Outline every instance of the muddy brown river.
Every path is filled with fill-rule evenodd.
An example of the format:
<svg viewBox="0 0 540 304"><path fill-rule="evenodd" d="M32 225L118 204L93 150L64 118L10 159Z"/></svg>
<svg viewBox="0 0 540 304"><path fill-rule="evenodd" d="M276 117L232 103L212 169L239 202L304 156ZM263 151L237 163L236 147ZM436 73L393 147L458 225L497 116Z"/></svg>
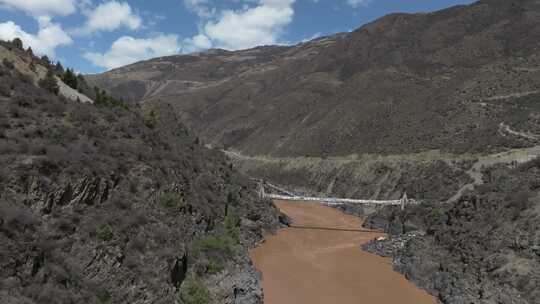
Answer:
<svg viewBox="0 0 540 304"><path fill-rule="evenodd" d="M362 303L371 304L436 304L436 300L424 291L419 289L401 275L393 270L390 260L362 251L359 245L384 234L360 231L361 222L359 218L345 214L335 209L318 204L279 201L275 204L293 220L295 228L282 229L275 235L269 235L263 244L250 253L256 268L262 272L265 304L312 304L323 303L358 304Z"/></svg>

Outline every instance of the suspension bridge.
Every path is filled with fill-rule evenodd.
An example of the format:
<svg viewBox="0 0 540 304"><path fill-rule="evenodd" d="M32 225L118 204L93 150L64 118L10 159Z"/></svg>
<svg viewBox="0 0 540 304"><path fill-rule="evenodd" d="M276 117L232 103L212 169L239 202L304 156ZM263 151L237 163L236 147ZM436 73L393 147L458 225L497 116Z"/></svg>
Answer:
<svg viewBox="0 0 540 304"><path fill-rule="evenodd" d="M252 180L258 183L258 194L260 198L265 198L279 200L306 202L311 202L329 205L337 205L354 204L367 205L390 206L400 206L402 210L408 205L420 204L418 201L408 198L406 193L404 193L401 199L395 200L373 200L344 198L328 197L314 197L297 194L263 180L257 179ZM266 191L267 187L271 192Z"/></svg>

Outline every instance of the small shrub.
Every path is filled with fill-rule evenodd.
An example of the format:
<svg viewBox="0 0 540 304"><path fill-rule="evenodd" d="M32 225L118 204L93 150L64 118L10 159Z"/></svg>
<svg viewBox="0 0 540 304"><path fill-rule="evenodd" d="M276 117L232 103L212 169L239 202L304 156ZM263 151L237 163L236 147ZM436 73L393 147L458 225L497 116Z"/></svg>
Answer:
<svg viewBox="0 0 540 304"><path fill-rule="evenodd" d="M29 84L33 84L33 78L29 75L25 74L21 74L20 73L19 78L22 83Z"/></svg>
<svg viewBox="0 0 540 304"><path fill-rule="evenodd" d="M221 264L215 261L211 260L206 264L206 268L207 273L212 274L216 274L221 272L225 268Z"/></svg>
<svg viewBox="0 0 540 304"><path fill-rule="evenodd" d="M0 96L6 97L10 97L11 95L11 88L9 84L3 81L1 82L0 83Z"/></svg>
<svg viewBox="0 0 540 304"><path fill-rule="evenodd" d="M232 254L234 252L236 243L231 237L224 235L220 236L206 236L197 240L195 243L195 249L199 252L215 252L222 253L228 255Z"/></svg>
<svg viewBox="0 0 540 304"><path fill-rule="evenodd" d="M200 281L194 278L189 278L191 279L186 280L182 286L181 294L181 298L185 304L206 304L210 302L210 295L208 290L204 284Z"/></svg>
<svg viewBox="0 0 540 304"><path fill-rule="evenodd" d="M108 241L112 240L113 236L114 236L113 231L113 229L108 225L102 225L97 229L96 234L97 238L100 240L104 241Z"/></svg>
<svg viewBox="0 0 540 304"><path fill-rule="evenodd" d="M440 208L435 208L431 210L431 212L430 217L432 221L436 221L435 222L440 220L444 214L444 211Z"/></svg>
<svg viewBox="0 0 540 304"><path fill-rule="evenodd" d="M47 139L51 141L52 143L57 144L61 144L63 143L63 139L64 133L63 127L56 127L54 128L50 128L48 131L47 135Z"/></svg>
<svg viewBox="0 0 540 304"><path fill-rule="evenodd" d="M158 119L156 114L154 111L150 111L144 118L144 124L149 128L153 129L157 124L157 119Z"/></svg>
<svg viewBox="0 0 540 304"><path fill-rule="evenodd" d="M112 297L108 291L104 290L100 290L97 294L97 297L99 301L98 303L103 304L111 303Z"/></svg>
<svg viewBox="0 0 540 304"><path fill-rule="evenodd" d="M237 206L239 202L238 194L236 192L230 191L227 195L227 202L228 204L233 206Z"/></svg>
<svg viewBox="0 0 540 304"><path fill-rule="evenodd" d="M69 112L69 118L71 122L81 124L82 128L85 129L90 129L89 123L90 124L94 124L96 119L95 115L91 112L85 109L73 109L73 110Z"/></svg>
<svg viewBox="0 0 540 304"><path fill-rule="evenodd" d="M57 116L63 116L66 111L67 107L65 103L61 102L58 101L51 98L43 98L46 102L42 103L41 107L44 112L50 114L48 115Z"/></svg>
<svg viewBox="0 0 540 304"><path fill-rule="evenodd" d="M224 223L225 231L226 235L232 239L235 243L239 243L240 232L240 228L238 224L239 222L238 218L230 214L225 217Z"/></svg>
<svg viewBox="0 0 540 304"><path fill-rule="evenodd" d="M527 189L523 189L521 190L510 194L506 196L505 201L506 199L506 207L511 210L514 219L518 217L522 211L523 211L531 207L530 198L532 196L532 192Z"/></svg>
<svg viewBox="0 0 540 304"><path fill-rule="evenodd" d="M6 58L4 58L2 62L4 66L10 70L13 70L15 67L14 63Z"/></svg>
<svg viewBox="0 0 540 304"><path fill-rule="evenodd" d="M199 258L200 274L208 273L213 274L221 272L224 268L227 262L234 254L239 243L240 231L237 218L231 215L227 215L223 223L224 229L224 233L221 235L213 235L205 236L196 240L193 247L194 255Z"/></svg>
<svg viewBox="0 0 540 304"><path fill-rule="evenodd" d="M164 192L159 198L159 203L164 207L170 209L178 209L184 205L184 201L182 197L177 193L175 192Z"/></svg>
<svg viewBox="0 0 540 304"><path fill-rule="evenodd" d="M139 182L138 178L133 178L129 180L129 192L133 194L137 193L138 191Z"/></svg>
<svg viewBox="0 0 540 304"><path fill-rule="evenodd" d="M129 105L121 99L117 99L109 95L103 90L97 87L94 87L95 105L101 106L114 107L120 108L125 110L129 110ZM77 75L75 81L80 85L85 88L88 86L85 79L82 75Z"/></svg>
<svg viewBox="0 0 540 304"><path fill-rule="evenodd" d="M12 103L17 105L18 107L25 108L30 108L33 106L32 101L30 98L28 98L21 96L14 96L16 97L12 98Z"/></svg>

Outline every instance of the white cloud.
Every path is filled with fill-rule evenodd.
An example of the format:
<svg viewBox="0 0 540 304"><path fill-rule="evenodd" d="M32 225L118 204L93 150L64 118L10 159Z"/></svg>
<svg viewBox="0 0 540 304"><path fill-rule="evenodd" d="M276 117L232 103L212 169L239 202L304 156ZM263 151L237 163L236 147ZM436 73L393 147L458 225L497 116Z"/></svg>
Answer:
<svg viewBox="0 0 540 304"><path fill-rule="evenodd" d="M208 18L212 16L215 12L215 9L210 7L210 1L208 0L183 0L185 6L191 11L195 13L200 17L204 18Z"/></svg>
<svg viewBox="0 0 540 304"><path fill-rule="evenodd" d="M196 48L202 49L206 48L210 48L212 44L210 40L204 35L198 35L192 38L193 44Z"/></svg>
<svg viewBox="0 0 540 304"><path fill-rule="evenodd" d="M361 6L366 6L372 1L370 0L347 0L347 3L354 8L357 8Z"/></svg>
<svg viewBox="0 0 540 304"><path fill-rule="evenodd" d="M99 31L112 31L117 29L123 27L133 30L139 29L142 24L141 18L135 13L127 2L110 1L102 3L92 10L88 10L86 13L88 19L83 27L74 31L75 34L90 34Z"/></svg>
<svg viewBox="0 0 540 304"><path fill-rule="evenodd" d="M282 34L285 27L292 22L294 14L293 4L296 0L260 0L256 6L248 6L238 10L226 10L222 11L219 17L206 21L199 36L205 36L212 45L216 47L232 50L243 49L262 45L279 43ZM200 2L200 0L188 0L194 2Z"/></svg>
<svg viewBox="0 0 540 304"><path fill-rule="evenodd" d="M142 39L125 36L115 41L107 52L102 53L96 52L87 52L83 56L95 65L109 69L115 68L150 58L175 54L180 52L187 53L215 47L224 48L232 50L248 48L260 45L280 43L284 28L291 23L294 15L293 5L296 0L241 0L244 4L243 8L236 10L223 10L218 14L212 0L184 0L184 4L200 17L200 33L192 37L179 41L178 36L162 34L152 38Z"/></svg>
<svg viewBox="0 0 540 304"><path fill-rule="evenodd" d="M38 17L39 16L53 16L57 15L64 16L72 14L76 11L76 5L75 0L0 0L0 6L6 7L12 9L21 10L32 16Z"/></svg>
<svg viewBox="0 0 540 304"><path fill-rule="evenodd" d="M87 52L83 56L97 66L112 69L139 61L155 57L177 54L181 48L176 35L168 35L162 34L155 37L144 39L139 39L127 36L123 36L114 42L109 50L105 53Z"/></svg>
<svg viewBox="0 0 540 304"><path fill-rule="evenodd" d="M190 53L202 50L208 49L212 47L212 43L208 37L204 35L200 34L190 38L184 39L182 48L182 52L185 53Z"/></svg>
<svg viewBox="0 0 540 304"><path fill-rule="evenodd" d="M59 24L52 23L49 18L45 17L38 18L39 26L39 30L37 34L31 34L25 31L19 26L12 21L0 23L0 39L5 40L11 40L17 37L21 39L26 47L30 46L36 54L43 55L47 55L51 57L55 57L55 50L58 46L67 45L72 43L72 39L62 28Z"/></svg>

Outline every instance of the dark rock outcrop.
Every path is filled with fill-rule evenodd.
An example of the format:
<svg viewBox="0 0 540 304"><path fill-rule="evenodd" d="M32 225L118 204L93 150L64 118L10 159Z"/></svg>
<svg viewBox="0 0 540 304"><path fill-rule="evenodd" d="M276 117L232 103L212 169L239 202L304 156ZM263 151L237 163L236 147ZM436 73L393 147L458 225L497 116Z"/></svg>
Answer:
<svg viewBox="0 0 540 304"><path fill-rule="evenodd" d="M513 168L500 165L487 169L484 173L485 184L478 187L455 203L443 205L422 205L402 212L398 210L382 210L368 218L365 223L369 228L385 228L392 236L385 240L375 240L363 248L369 251L393 258L394 268L421 287L438 297L441 302L446 304L473 303L491 304L498 303L539 303L540 265L540 255L537 249L540 242L540 194L537 181L540 177L540 160L537 159Z"/></svg>

